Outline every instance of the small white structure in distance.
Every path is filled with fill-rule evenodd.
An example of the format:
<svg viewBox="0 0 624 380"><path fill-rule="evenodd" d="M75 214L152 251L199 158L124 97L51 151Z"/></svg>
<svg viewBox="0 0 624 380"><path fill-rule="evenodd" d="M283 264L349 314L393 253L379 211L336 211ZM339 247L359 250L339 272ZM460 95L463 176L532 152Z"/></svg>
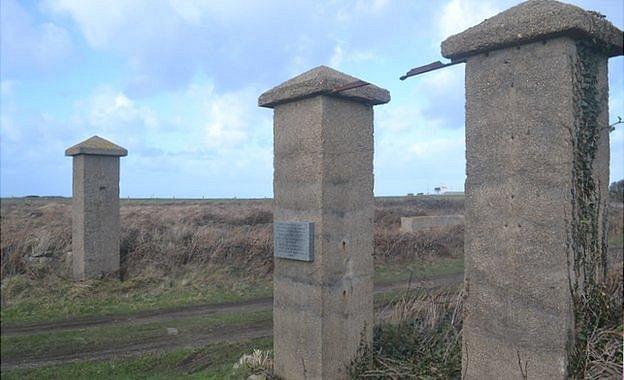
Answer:
<svg viewBox="0 0 624 380"><path fill-rule="evenodd" d="M445 193L448 191L448 187L445 185L443 184L438 187L436 187L434 188L434 192L436 195L440 195Z"/></svg>

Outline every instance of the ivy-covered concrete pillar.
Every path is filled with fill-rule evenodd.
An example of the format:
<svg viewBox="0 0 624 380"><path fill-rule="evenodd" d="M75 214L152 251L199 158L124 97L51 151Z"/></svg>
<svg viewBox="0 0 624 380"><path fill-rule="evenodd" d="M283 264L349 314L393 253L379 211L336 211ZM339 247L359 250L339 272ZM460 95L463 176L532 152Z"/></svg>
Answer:
<svg viewBox="0 0 624 380"><path fill-rule="evenodd" d="M606 217L607 189L609 181L609 140L607 59L622 54L622 32L598 14L552 0L533 0L513 7L443 42L441 54L453 60L466 60L466 148L467 168L465 214L466 296L463 337L463 373L465 379L506 379L513 378L564 379L575 374L577 342L576 337L592 321L584 297L591 297L597 280L604 269L607 239Z"/></svg>

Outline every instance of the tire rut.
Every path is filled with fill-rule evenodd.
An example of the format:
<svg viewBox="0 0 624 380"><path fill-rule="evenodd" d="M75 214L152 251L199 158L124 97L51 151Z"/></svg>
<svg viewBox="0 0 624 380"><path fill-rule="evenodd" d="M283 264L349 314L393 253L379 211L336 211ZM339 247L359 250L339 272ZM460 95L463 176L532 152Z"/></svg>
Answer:
<svg viewBox="0 0 624 380"><path fill-rule="evenodd" d="M78 352L22 356L18 358L2 358L1 365L2 371L8 370L32 368L91 360L105 360L135 356L147 353L168 351L180 348L195 348L221 342L237 342L257 338L272 336L272 321L257 321L244 324L220 326L186 336L159 336L132 343L109 348L98 348L84 349ZM117 326L134 325L200 316L244 312L252 312L272 309L272 298L263 298L255 300L223 304L199 305L137 313L132 315L96 318L83 318L58 322L2 327L2 337L82 329L99 326L113 325ZM463 282L463 273L437 276L413 281L379 285L375 286L375 294L405 289L424 288L429 289L455 285Z"/></svg>
<svg viewBox="0 0 624 380"><path fill-rule="evenodd" d="M272 336L272 321L261 321L243 325L224 326L208 332L181 337L164 336L137 343L104 349L88 349L77 352L61 354L49 354L34 356L24 356L20 358L1 358L1 371L36 368L55 365L87 361L95 361L116 359L141 355L148 353L156 353L170 351L174 349L189 348L198 348L210 344L225 342L231 343Z"/></svg>
<svg viewBox="0 0 624 380"><path fill-rule="evenodd" d="M46 323L40 323L12 326L1 326L1 336L6 337L20 335L78 330L103 325L128 325L161 322L165 322L170 320L198 316L226 314L240 312L253 312L271 309L273 301L271 296L252 300L229 303L196 305L165 309L153 310L135 313L130 315L95 317L78 318L69 320ZM411 282L401 282L375 285L375 294L388 292L403 289L409 286L414 287L437 287L456 284L463 281L463 273L454 273L454 274L435 276L423 279L416 279Z"/></svg>

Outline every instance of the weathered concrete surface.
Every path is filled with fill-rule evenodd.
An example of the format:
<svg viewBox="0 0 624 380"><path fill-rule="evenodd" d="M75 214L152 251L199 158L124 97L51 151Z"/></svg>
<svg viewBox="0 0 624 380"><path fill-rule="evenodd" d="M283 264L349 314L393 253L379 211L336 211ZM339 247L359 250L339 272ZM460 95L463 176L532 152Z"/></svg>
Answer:
<svg viewBox="0 0 624 380"><path fill-rule="evenodd" d="M466 146L467 168L465 211L466 296L463 337L463 371L465 379L520 378L527 362L528 378L545 379L568 379L569 349L574 345L574 313L570 283L576 280L571 266L576 256L574 230L579 220L575 210L578 201L575 189L578 173L579 148L574 141L581 125L579 110L579 53L576 41L568 37L557 38L471 55L466 62ZM594 176L599 181L599 192L604 192L608 181L608 131L600 134L598 152L593 162ZM603 53L597 73L597 99L600 104L598 123L608 125L606 96L608 92L606 70L607 53ZM553 2L535 1L539 4Z"/></svg>
<svg viewBox="0 0 624 380"><path fill-rule="evenodd" d="M120 263L120 255L119 176L119 157L127 155L126 150L101 138L95 136L83 142L66 150L66 155L73 157L72 237L73 275L75 279L82 279L96 277L118 272Z"/></svg>
<svg viewBox="0 0 624 380"><path fill-rule="evenodd" d="M430 228L445 227L449 226L462 225L464 224L464 215L439 215L437 216L428 216L406 217L401 217L401 224L400 231L403 233L410 233Z"/></svg>
<svg viewBox="0 0 624 380"><path fill-rule="evenodd" d="M373 314L373 226L374 210L373 187L373 105L389 101L388 91L374 89L366 99L350 97L320 95L315 86L309 86L308 78L315 78L313 83L330 83L336 78L356 79L325 67L319 67L286 83L288 88L301 88L287 92L291 98L278 94L279 102L262 100L274 97L275 89L260 97L260 103L274 108L274 221L306 221L314 223L314 262L305 262L276 258L274 273L274 331L275 369L278 376L287 379L347 379L346 371L362 340L369 343L372 338Z"/></svg>
<svg viewBox="0 0 624 380"><path fill-rule="evenodd" d="M461 33L450 37L442 43L442 56L453 59L460 59L472 55L498 49L561 36L568 36L575 39L585 38L594 39L597 44L604 44L610 56L622 55L623 41L622 32L595 12L588 12L578 7L552 0L529 0L507 10Z"/></svg>
<svg viewBox="0 0 624 380"><path fill-rule="evenodd" d="M325 66L319 66L287 81L267 91L260 96L258 102L258 106L274 108L277 105L286 102L291 102L298 99L321 95L329 95L333 97L340 97L354 100L365 104L374 105L383 104L390 101L390 95L388 91L371 84L364 86L337 92L333 92L338 88L361 80L337 71Z"/></svg>

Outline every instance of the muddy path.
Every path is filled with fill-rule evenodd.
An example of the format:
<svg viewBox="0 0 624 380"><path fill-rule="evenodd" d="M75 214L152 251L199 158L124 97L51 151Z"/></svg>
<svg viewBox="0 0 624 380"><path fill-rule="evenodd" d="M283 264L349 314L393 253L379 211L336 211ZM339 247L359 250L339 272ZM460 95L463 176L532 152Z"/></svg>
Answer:
<svg viewBox="0 0 624 380"><path fill-rule="evenodd" d="M52 352L35 356L25 355L19 358L2 358L1 365L1 371L33 368L87 361L94 361L116 359L141 355L147 353L166 352L174 349L189 348L198 348L210 344L225 342L231 343L272 336L272 321L260 321L242 325L220 326L203 332L182 336L164 336L140 341L130 344L102 349L83 349L79 351L68 353L56 353Z"/></svg>
<svg viewBox="0 0 624 380"><path fill-rule="evenodd" d="M225 314L239 312L251 312L265 310L272 306L272 298L268 297L232 303L212 304L205 304L185 306L173 308L152 310L134 313L127 315L117 315L98 317L88 317L49 322L29 324L13 326L3 326L1 333L2 337L9 336L66 331L88 328L98 326L151 323L199 316Z"/></svg>
<svg viewBox="0 0 624 380"><path fill-rule="evenodd" d="M222 342L236 342L272 336L272 320L262 320L248 323L212 327L188 334L155 336L113 347L83 349L73 352L50 352L34 355L24 355L18 358L12 357L3 357L1 361L1 371L16 369L33 368L91 360L105 360L136 356L147 353L168 351L181 348L196 348ZM83 329L96 326L114 325L115 326L126 325L130 328L134 325L156 322L163 322L199 316L234 313L246 313L269 310L272 308L272 297L234 303L191 306L137 313L132 315L96 318L84 318L51 323L45 323L2 328L2 336L11 336ZM409 289L422 288L432 289L447 286L459 285L463 280L463 273L432 277L421 280L379 285L375 287L375 294Z"/></svg>

